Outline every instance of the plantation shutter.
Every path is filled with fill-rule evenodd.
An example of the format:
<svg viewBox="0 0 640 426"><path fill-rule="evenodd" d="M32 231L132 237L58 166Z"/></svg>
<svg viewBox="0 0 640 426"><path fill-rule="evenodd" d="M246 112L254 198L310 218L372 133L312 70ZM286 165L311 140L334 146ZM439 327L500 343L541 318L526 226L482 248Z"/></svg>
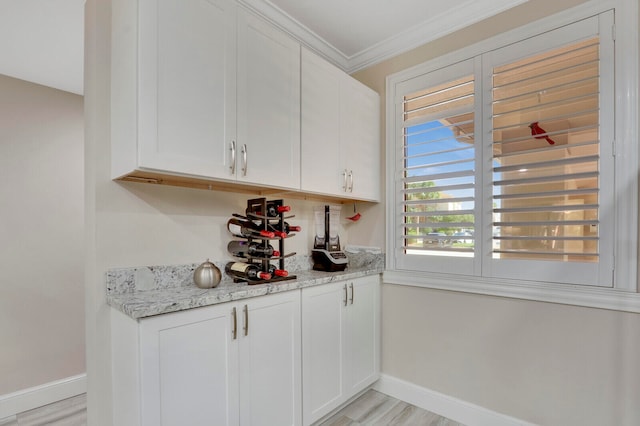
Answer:
<svg viewBox="0 0 640 426"><path fill-rule="evenodd" d="M613 138L610 126L602 117L612 117L612 112L605 108L611 101L605 96L613 92L610 65L602 60L603 43L598 33L599 26L597 17L573 25L573 34L581 34L580 39L552 48L554 40L562 40L555 31L504 49L494 54L494 58L514 56L515 60L490 64L485 69L490 78L491 124L492 133L491 194L492 255L494 275L522 279L521 272L526 262L540 261L539 268L533 268L532 279L557 280L562 273L564 281L596 284L613 279L602 275L603 237L610 239L614 232L602 220L601 206L614 200L606 190L612 179L613 159L611 148ZM528 49L537 53L522 56ZM606 265L612 253L607 253Z"/></svg>
<svg viewBox="0 0 640 426"><path fill-rule="evenodd" d="M613 12L609 11L477 56L398 81L394 85L394 151L389 154L394 162L394 191L391 195L395 226L392 233L395 269L479 276L489 278L605 286L613 286L615 222L615 201Z"/></svg>
<svg viewBox="0 0 640 426"><path fill-rule="evenodd" d="M432 270L447 270L451 258L457 258L458 267L465 268L459 261L467 262L467 273L471 272L475 246L476 130L475 110L477 103L473 61L466 61L450 73L436 73L423 77L424 84L417 90L404 93L399 103L399 118L402 124L402 146L400 174L397 184L401 211L399 217L401 224L399 245L400 256L413 267Z"/></svg>

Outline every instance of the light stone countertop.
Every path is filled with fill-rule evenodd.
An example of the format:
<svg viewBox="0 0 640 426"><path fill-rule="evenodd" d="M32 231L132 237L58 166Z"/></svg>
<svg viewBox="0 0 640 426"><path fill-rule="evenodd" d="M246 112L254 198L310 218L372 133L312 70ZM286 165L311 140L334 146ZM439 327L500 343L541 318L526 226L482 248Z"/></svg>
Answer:
<svg viewBox="0 0 640 426"><path fill-rule="evenodd" d="M290 270L291 275L295 275L296 279L260 284L249 285L245 282L235 283L223 273L223 278L217 287L210 289L200 289L193 283L192 276L197 265L163 266L111 270L106 273L107 304L134 319L233 301L323 284L377 274L383 272L384 254L361 253L357 254L348 253L349 265L345 271L337 272L314 271L309 268L308 258L302 257L295 260ZM224 262L213 262L224 272Z"/></svg>

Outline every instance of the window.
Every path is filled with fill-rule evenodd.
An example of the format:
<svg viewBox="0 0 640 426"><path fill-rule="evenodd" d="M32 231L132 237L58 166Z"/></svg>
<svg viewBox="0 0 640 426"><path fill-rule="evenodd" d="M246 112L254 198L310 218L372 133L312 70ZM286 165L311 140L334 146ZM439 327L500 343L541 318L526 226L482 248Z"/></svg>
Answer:
<svg viewBox="0 0 640 426"><path fill-rule="evenodd" d="M616 208L622 189L616 185L615 95L614 12L610 10L518 41L512 40L464 59L460 53L439 59L388 78L389 114L388 184L390 201L387 255L391 271L426 272L438 277L467 277L480 282L564 284L635 290L635 286L615 281L616 234L622 228ZM637 230L630 219L628 229Z"/></svg>

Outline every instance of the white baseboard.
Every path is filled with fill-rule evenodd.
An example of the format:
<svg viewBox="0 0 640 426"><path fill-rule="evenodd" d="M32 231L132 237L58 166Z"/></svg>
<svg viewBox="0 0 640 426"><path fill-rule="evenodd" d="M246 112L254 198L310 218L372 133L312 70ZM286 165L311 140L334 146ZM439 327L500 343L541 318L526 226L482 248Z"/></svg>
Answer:
<svg viewBox="0 0 640 426"><path fill-rule="evenodd" d="M374 389L393 397L468 426L533 426L534 424L508 416L438 392L383 374L378 382L374 385Z"/></svg>
<svg viewBox="0 0 640 426"><path fill-rule="evenodd" d="M0 420L26 411L66 399L86 392L86 374L81 374L19 391L10 394L0 395Z"/></svg>

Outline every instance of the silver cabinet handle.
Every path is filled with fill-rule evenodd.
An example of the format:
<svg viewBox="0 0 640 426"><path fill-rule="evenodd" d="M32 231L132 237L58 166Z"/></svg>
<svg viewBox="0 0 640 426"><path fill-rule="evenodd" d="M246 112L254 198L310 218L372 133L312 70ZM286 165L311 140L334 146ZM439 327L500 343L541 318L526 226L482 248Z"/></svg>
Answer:
<svg viewBox="0 0 640 426"><path fill-rule="evenodd" d="M232 141L230 145L231 157L231 163L230 167L232 176L233 175L235 175L236 165L236 142Z"/></svg>
<svg viewBox="0 0 640 426"><path fill-rule="evenodd" d="M353 305L354 301L354 287L353 283L350 283L351 295L350 304Z"/></svg>
<svg viewBox="0 0 640 426"><path fill-rule="evenodd" d="M249 325L248 318L248 309L247 305L244 305L243 311L244 313L244 328L243 326L244 332L244 336L247 336L248 334Z"/></svg>
<svg viewBox="0 0 640 426"><path fill-rule="evenodd" d="M237 316L236 309L235 306L232 310L233 327L232 330L232 340L236 340L237 336Z"/></svg>
<svg viewBox="0 0 640 426"><path fill-rule="evenodd" d="M348 192L353 192L353 172L351 169L348 174L349 178L349 183Z"/></svg>
<svg viewBox="0 0 640 426"><path fill-rule="evenodd" d="M243 176L246 176L247 174L248 167L247 152L247 145L245 144L243 144L242 152L243 158L243 169L242 167Z"/></svg>
<svg viewBox="0 0 640 426"><path fill-rule="evenodd" d="M343 299L344 306L347 306L348 293L347 292L347 287L346 283L343 287L344 291L344 301Z"/></svg>
<svg viewBox="0 0 640 426"><path fill-rule="evenodd" d="M348 189L347 182L347 176L348 174L346 169L345 169L342 174L343 176L343 187L342 187L344 192L347 192L347 187Z"/></svg>

